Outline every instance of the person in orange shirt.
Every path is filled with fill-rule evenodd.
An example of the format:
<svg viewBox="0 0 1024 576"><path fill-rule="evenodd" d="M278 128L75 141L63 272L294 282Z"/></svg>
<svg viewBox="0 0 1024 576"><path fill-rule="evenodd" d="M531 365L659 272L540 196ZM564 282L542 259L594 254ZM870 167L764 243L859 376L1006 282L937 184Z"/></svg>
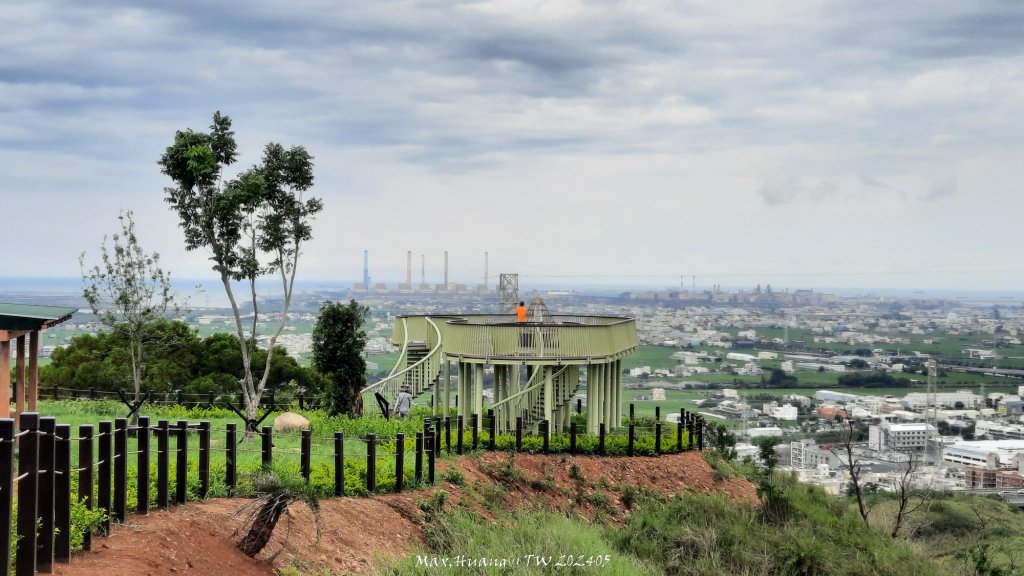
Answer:
<svg viewBox="0 0 1024 576"><path fill-rule="evenodd" d="M518 323L525 323L527 320L527 309L525 306L523 301L520 301L519 304L515 310L516 318Z"/></svg>

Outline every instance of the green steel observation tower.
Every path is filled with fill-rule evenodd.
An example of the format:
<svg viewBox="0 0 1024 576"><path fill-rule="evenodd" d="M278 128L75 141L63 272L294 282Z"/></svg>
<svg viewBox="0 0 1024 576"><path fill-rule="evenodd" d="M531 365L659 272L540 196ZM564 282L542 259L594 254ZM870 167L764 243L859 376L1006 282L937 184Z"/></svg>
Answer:
<svg viewBox="0 0 1024 576"><path fill-rule="evenodd" d="M536 299L529 309L528 322L518 323L513 314L496 314L401 316L395 318L392 343L400 348L400 357L389 376L362 390L364 407L373 406L376 393L391 401L406 385L419 404L428 403L431 394L434 415L445 414L458 402L458 414L464 416L468 427L481 427L480 417L487 408L493 409L498 433L513 430L517 417L523 417L525 428L535 430L542 419L550 422L552 433L568 429L572 408L572 398L585 382L587 401L587 432L596 433L603 422L608 430L621 424L621 360L635 350L638 344L635 320L627 317L550 315L540 299ZM484 406L484 371L494 374L493 403ZM470 415L478 415L475 422L470 422Z"/></svg>

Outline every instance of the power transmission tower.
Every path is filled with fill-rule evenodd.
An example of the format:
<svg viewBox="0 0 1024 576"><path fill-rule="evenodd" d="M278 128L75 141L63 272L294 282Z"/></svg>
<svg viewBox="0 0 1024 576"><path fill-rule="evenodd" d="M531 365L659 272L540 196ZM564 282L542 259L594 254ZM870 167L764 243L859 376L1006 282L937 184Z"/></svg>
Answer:
<svg viewBox="0 0 1024 576"><path fill-rule="evenodd" d="M518 273L509 274L503 273L499 277L499 314L513 314L520 300L518 289Z"/></svg>

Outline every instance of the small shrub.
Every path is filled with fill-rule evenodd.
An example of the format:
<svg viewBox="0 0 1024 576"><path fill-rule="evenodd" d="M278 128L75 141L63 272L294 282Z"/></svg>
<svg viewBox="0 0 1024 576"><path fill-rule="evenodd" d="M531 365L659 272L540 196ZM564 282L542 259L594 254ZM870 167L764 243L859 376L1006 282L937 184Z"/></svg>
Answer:
<svg viewBox="0 0 1024 576"><path fill-rule="evenodd" d="M449 466L446 470L443 477L445 481L458 486L462 486L465 485L465 475L454 466Z"/></svg>

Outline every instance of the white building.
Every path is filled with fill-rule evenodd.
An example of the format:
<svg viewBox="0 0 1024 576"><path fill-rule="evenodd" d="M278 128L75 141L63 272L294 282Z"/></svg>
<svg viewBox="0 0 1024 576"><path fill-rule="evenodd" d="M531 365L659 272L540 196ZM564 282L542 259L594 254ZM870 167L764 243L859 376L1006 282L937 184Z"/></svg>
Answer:
<svg viewBox="0 0 1024 576"><path fill-rule="evenodd" d="M651 390L651 397L653 401L665 401L666 397L665 388L655 388Z"/></svg>
<svg viewBox="0 0 1024 576"><path fill-rule="evenodd" d="M968 391L935 393L935 402L937 407L957 409L975 409L980 407L982 401L981 397ZM915 392L916 393L908 393L901 401L902 404L912 410L922 411L928 407L927 394Z"/></svg>
<svg viewBox="0 0 1024 576"><path fill-rule="evenodd" d="M952 463L990 468L1011 468L1016 466L1015 458L1024 453L1024 440L985 440L981 441L960 441L943 448L942 457L944 461Z"/></svg>
<svg viewBox="0 0 1024 576"><path fill-rule="evenodd" d="M780 405L774 402L763 404L762 409L762 413L778 420L796 421L798 418L798 407L787 404Z"/></svg>
<svg viewBox="0 0 1024 576"><path fill-rule="evenodd" d="M811 439L805 439L798 442L790 442L791 467L795 469L814 469L821 465L826 465L833 469L838 468L842 465L842 461L833 453L829 450L823 449Z"/></svg>
<svg viewBox="0 0 1024 576"><path fill-rule="evenodd" d="M858 395L839 392L828 390L816 390L814 397L816 401L823 402L846 403L856 401L859 397Z"/></svg>
<svg viewBox="0 0 1024 576"><path fill-rule="evenodd" d="M882 424L870 426L868 444L870 449L878 451L921 451L925 449L929 440L936 435L935 429L926 423L897 423L883 422Z"/></svg>

